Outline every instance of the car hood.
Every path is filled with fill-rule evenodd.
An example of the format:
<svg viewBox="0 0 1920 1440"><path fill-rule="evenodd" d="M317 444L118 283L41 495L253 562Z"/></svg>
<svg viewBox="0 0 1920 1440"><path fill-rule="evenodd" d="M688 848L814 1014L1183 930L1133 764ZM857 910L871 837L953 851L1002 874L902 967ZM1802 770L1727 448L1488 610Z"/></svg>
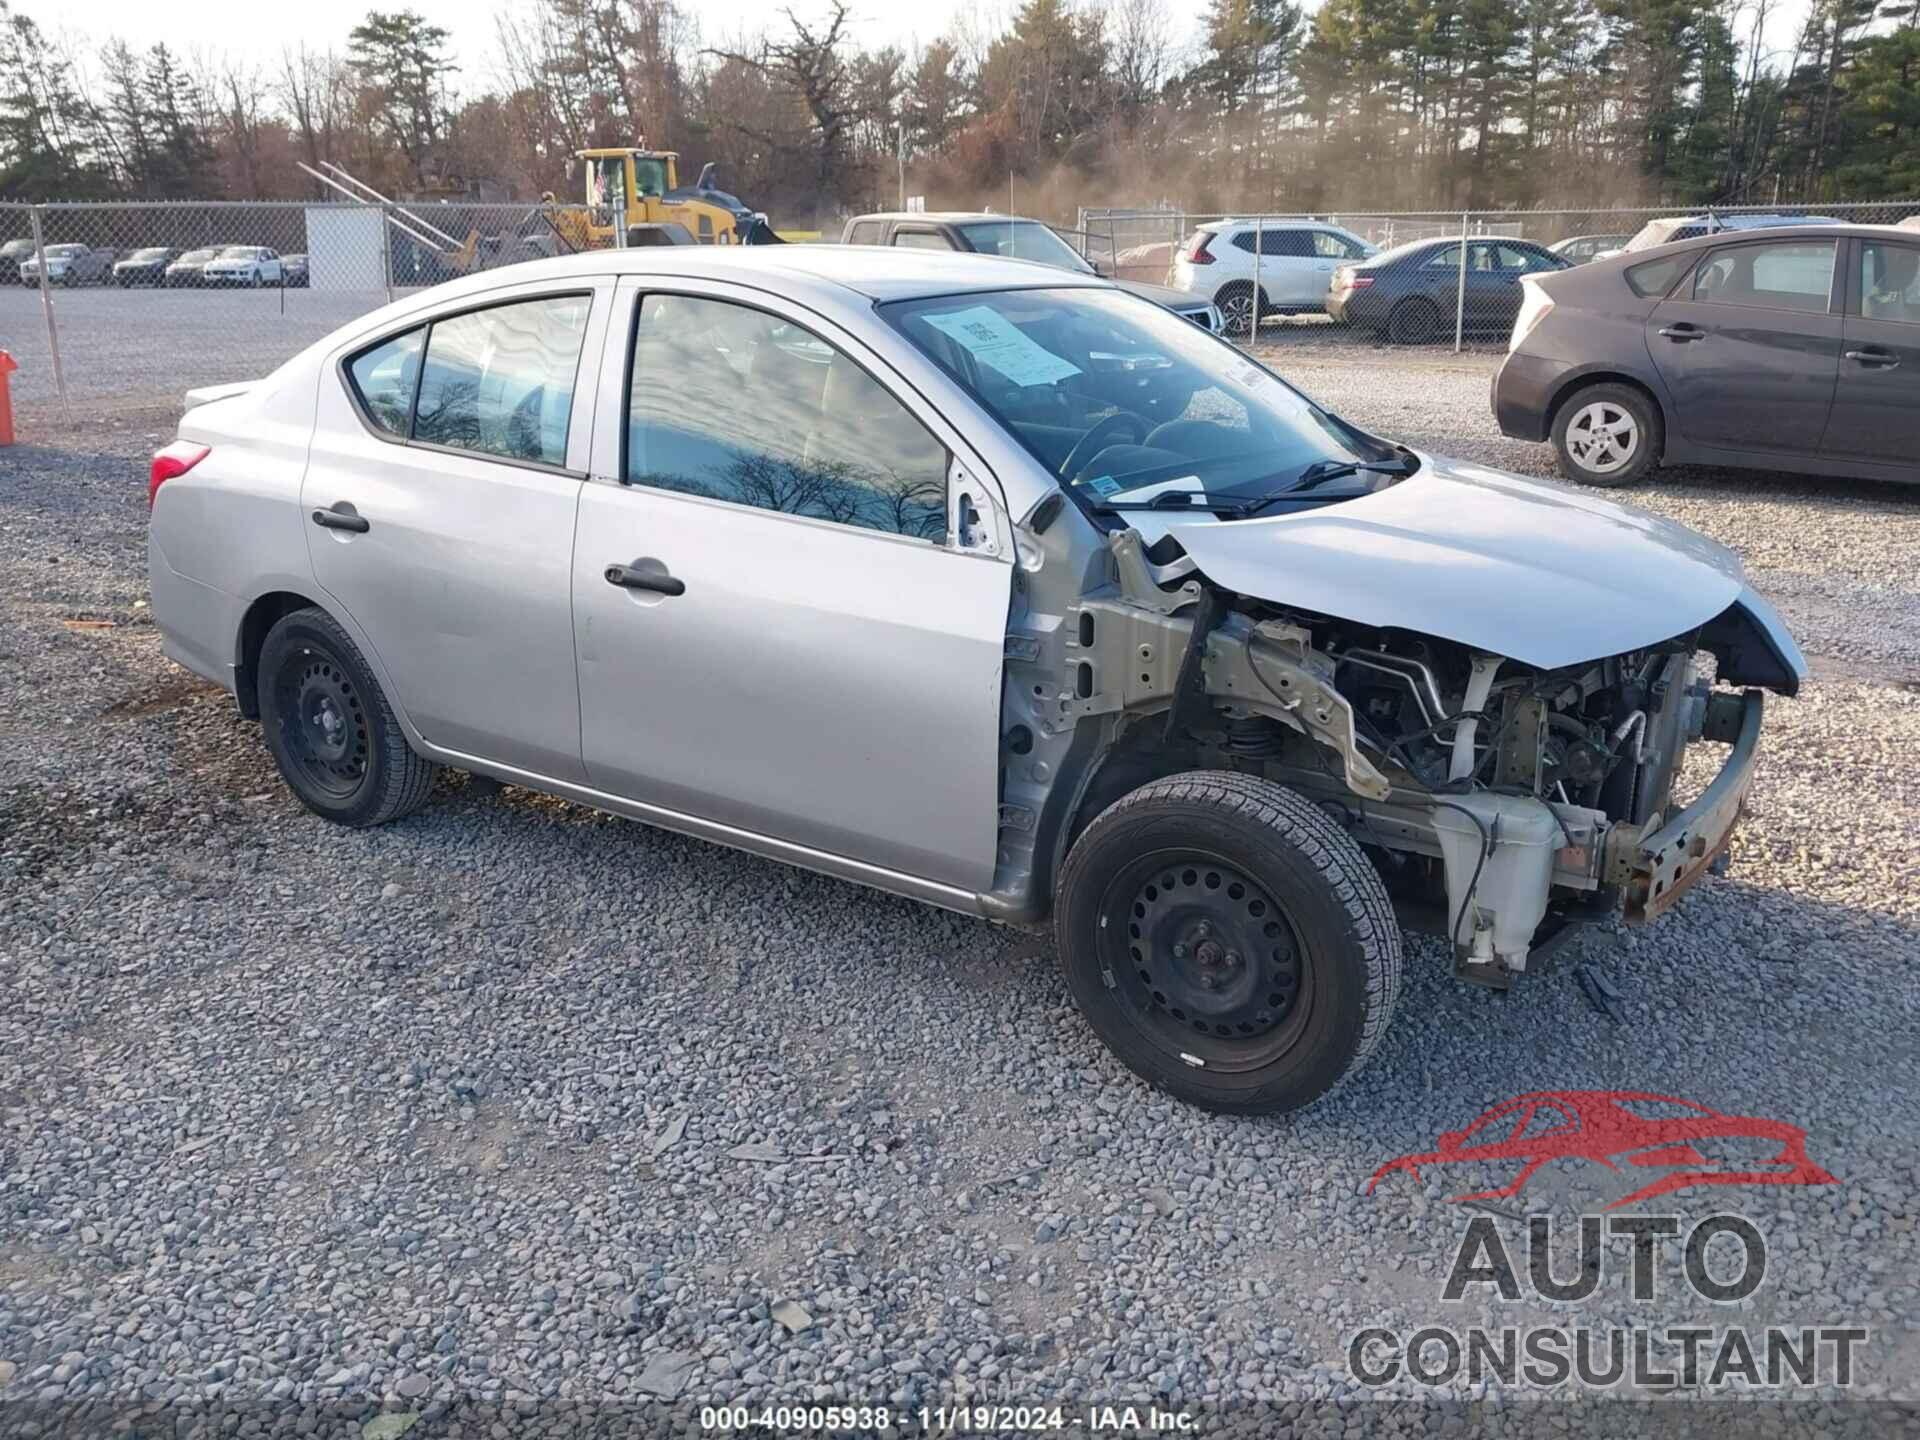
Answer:
<svg viewBox="0 0 1920 1440"><path fill-rule="evenodd" d="M1422 455L1419 472L1376 493L1297 514L1225 522L1183 519L1165 525L1210 581L1238 593L1363 624L1429 634L1540 668L1555 668L1659 643L1713 619L1748 592L1739 559L1727 548L1678 524L1612 503L1490 469ZM1164 527L1139 525L1149 544Z"/></svg>
<svg viewBox="0 0 1920 1440"><path fill-rule="evenodd" d="M1146 282L1130 281L1115 281L1118 288L1164 307L1187 310L1192 309L1204 309L1210 302L1203 296L1175 288Z"/></svg>

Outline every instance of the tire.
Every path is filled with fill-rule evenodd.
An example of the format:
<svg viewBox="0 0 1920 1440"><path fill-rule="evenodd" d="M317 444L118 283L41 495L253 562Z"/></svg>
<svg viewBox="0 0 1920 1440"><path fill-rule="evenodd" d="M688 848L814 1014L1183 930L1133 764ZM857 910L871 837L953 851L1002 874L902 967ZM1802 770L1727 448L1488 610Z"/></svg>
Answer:
<svg viewBox="0 0 1920 1440"><path fill-rule="evenodd" d="M1388 315L1387 338L1394 344L1420 344L1431 343L1440 335L1442 315L1431 300L1415 298L1399 301Z"/></svg>
<svg viewBox="0 0 1920 1440"><path fill-rule="evenodd" d="M353 829L378 825L410 813L425 802L440 767L411 751L403 730L360 651L336 621L320 608L304 608L282 617L266 635L257 668L259 708L265 740L285 780L302 803L323 818Z"/></svg>
<svg viewBox="0 0 1920 1440"><path fill-rule="evenodd" d="M264 282L263 277L260 271L256 269L251 275L251 287L256 289L261 288Z"/></svg>
<svg viewBox="0 0 1920 1440"><path fill-rule="evenodd" d="M1559 404L1550 435L1562 476L1577 483L1604 488L1617 488L1637 483L1659 465L1664 443L1664 421L1658 406L1643 390L1616 383L1597 383L1578 390Z"/></svg>
<svg viewBox="0 0 1920 1440"><path fill-rule="evenodd" d="M1214 297L1214 303L1221 310L1224 333L1230 336L1251 336L1254 329L1253 313L1255 301L1255 288L1250 282L1236 281L1223 285Z"/></svg>
<svg viewBox="0 0 1920 1440"><path fill-rule="evenodd" d="M1070 990L1094 1030L1123 1063L1149 1083L1190 1104L1222 1113L1271 1114L1296 1110L1324 1097L1363 1065L1383 1035L1401 987L1402 940L1383 881L1357 845L1328 815L1297 793L1271 782L1223 771L1194 771L1148 784L1121 798L1092 821L1074 844L1061 871L1055 914L1057 946Z"/></svg>

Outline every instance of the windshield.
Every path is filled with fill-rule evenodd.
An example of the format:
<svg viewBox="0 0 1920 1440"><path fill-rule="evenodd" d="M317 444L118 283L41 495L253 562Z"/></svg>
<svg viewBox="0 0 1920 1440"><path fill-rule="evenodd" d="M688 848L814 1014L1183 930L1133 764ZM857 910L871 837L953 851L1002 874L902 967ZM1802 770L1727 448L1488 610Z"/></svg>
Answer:
<svg viewBox="0 0 1920 1440"><path fill-rule="evenodd" d="M131 258L136 261L148 261L166 258L169 252L163 248L146 248L136 252Z"/></svg>
<svg viewBox="0 0 1920 1440"><path fill-rule="evenodd" d="M1094 273L1092 268L1075 250L1048 227L1036 221L971 222L957 226L970 248L975 252L1031 261L1083 273Z"/></svg>
<svg viewBox="0 0 1920 1440"><path fill-rule="evenodd" d="M45 253L51 258L71 258L86 253L86 247L76 244L64 244L46 247Z"/></svg>
<svg viewBox="0 0 1920 1440"><path fill-rule="evenodd" d="M242 246L229 246L222 253L220 258L250 259L255 257L256 252L254 247Z"/></svg>
<svg viewBox="0 0 1920 1440"><path fill-rule="evenodd" d="M1233 347L1153 303L1111 289L1071 288L981 293L890 303L879 311L917 347L945 370L1089 510L1148 503L1167 491L1232 506L1308 486L1315 500L1348 496L1390 483L1390 477L1366 472L1326 486L1348 463L1405 465L1404 456L1323 411Z"/></svg>
<svg viewBox="0 0 1920 1440"><path fill-rule="evenodd" d="M668 188L665 158L636 158L634 164L636 189L639 196L663 196Z"/></svg>
<svg viewBox="0 0 1920 1440"><path fill-rule="evenodd" d="M198 249L189 252L180 258L182 262L204 262L216 258L218 251L211 249Z"/></svg>

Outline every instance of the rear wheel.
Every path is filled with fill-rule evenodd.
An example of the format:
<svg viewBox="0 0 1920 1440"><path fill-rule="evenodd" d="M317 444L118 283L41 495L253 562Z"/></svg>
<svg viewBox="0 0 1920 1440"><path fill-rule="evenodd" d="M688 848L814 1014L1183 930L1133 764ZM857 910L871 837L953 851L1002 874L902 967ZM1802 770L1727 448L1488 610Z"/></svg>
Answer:
<svg viewBox="0 0 1920 1440"><path fill-rule="evenodd" d="M1657 407L1645 393L1626 385L1603 383L1586 387L1564 401L1555 415L1552 438L1562 476L1579 483L1608 488L1630 485L1644 478L1659 463L1664 437L1662 418Z"/></svg>
<svg viewBox="0 0 1920 1440"><path fill-rule="evenodd" d="M1422 344L1432 342L1440 334L1441 318L1438 308L1431 301L1423 299L1411 299L1398 302L1390 313L1388 323L1388 338L1395 344Z"/></svg>
<svg viewBox="0 0 1920 1440"><path fill-rule="evenodd" d="M439 767L411 750L404 732L360 651L339 624L323 610L311 607L287 614L267 633L258 665L260 714L266 742L287 784L309 809L335 823L357 828L380 824L411 812L425 802Z"/></svg>
<svg viewBox="0 0 1920 1440"><path fill-rule="evenodd" d="M1303 796L1267 781L1227 772L1198 771L1136 789L1097 817L1075 843L1062 870L1056 913L1058 947L1070 988L1095 1031L1134 1073L1190 1104L1231 1113L1279 1113L1311 1104L1359 1068L1383 1035L1402 979L1401 937L1381 877L1346 832Z"/></svg>

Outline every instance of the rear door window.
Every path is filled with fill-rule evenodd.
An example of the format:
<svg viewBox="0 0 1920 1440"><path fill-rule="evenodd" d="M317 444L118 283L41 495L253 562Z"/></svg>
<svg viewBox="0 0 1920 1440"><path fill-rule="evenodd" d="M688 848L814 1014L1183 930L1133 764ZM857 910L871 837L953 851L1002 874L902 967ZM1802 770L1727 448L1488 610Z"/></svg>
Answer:
<svg viewBox="0 0 1920 1440"><path fill-rule="evenodd" d="M893 243L896 247L929 249L943 251L951 251L955 248L951 241L942 233L937 231L916 229L896 231Z"/></svg>
<svg viewBox="0 0 1920 1440"><path fill-rule="evenodd" d="M1920 247L1869 241L1860 246L1860 315L1867 319L1920 324Z"/></svg>
<svg viewBox="0 0 1920 1440"><path fill-rule="evenodd" d="M591 300L582 294L542 298L497 306L437 321L432 325L420 381L412 438L417 441L519 461L563 467L577 371Z"/></svg>

